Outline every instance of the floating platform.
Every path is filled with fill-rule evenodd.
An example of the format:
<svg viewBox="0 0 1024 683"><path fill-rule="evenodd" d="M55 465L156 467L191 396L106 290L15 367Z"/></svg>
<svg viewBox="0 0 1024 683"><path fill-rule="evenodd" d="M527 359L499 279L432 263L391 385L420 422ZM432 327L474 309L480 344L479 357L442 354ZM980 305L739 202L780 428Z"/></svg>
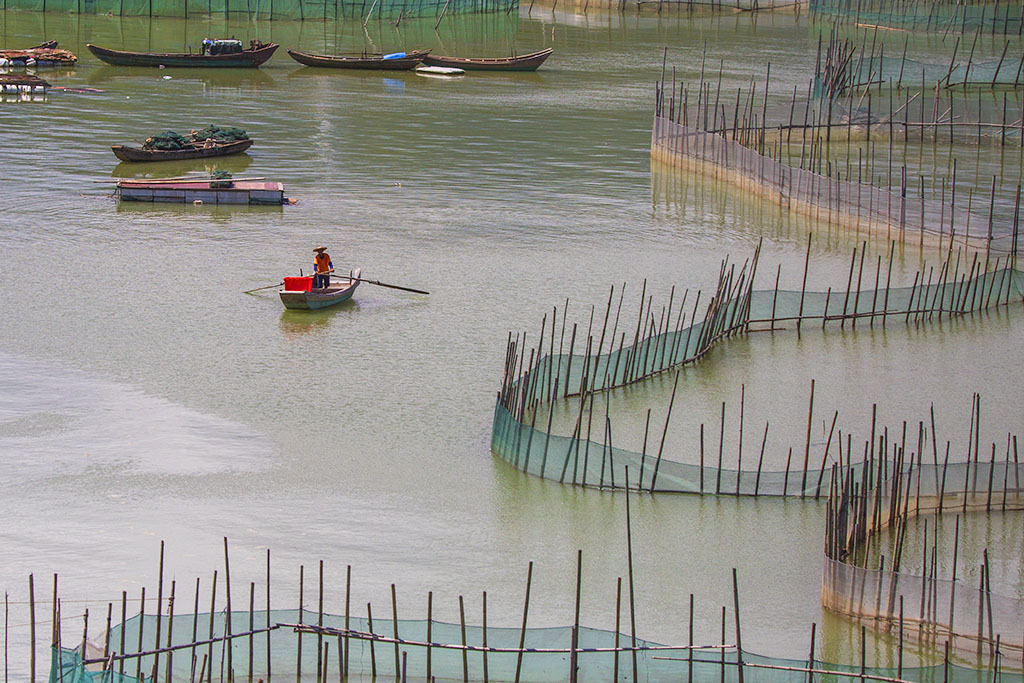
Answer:
<svg viewBox="0 0 1024 683"><path fill-rule="evenodd" d="M57 41L48 41L39 45L21 50L15 49L0 49L0 68L21 68L72 67L77 63L77 56L70 51L59 48Z"/></svg>
<svg viewBox="0 0 1024 683"><path fill-rule="evenodd" d="M433 66L420 66L415 69L416 74L421 75L439 77L449 77L461 76L466 73L464 69L455 67Z"/></svg>
<svg viewBox="0 0 1024 683"><path fill-rule="evenodd" d="M33 92L44 93L49 90L51 84L43 79L33 75L25 74L20 75L10 74L0 74L0 92L12 93L19 92Z"/></svg>
<svg viewBox="0 0 1024 683"><path fill-rule="evenodd" d="M259 205L282 205L290 202L284 195L284 187L282 183L250 180L226 181L222 180L205 180L193 181L179 180L171 181L149 180L118 180L115 195L124 201L184 203Z"/></svg>

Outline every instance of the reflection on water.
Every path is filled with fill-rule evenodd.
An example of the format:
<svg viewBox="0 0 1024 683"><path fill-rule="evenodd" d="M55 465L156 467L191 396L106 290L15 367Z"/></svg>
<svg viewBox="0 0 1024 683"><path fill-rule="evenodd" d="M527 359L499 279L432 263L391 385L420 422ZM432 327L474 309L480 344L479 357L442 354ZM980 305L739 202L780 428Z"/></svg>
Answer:
<svg viewBox="0 0 1024 683"><path fill-rule="evenodd" d="M18 75L25 74L34 75L48 81L53 82L63 78L74 78L78 73L75 67L69 66L67 67L27 68L0 67L0 74L11 74Z"/></svg>
<svg viewBox="0 0 1024 683"><path fill-rule="evenodd" d="M227 171L236 176L246 170L252 163L253 159L248 153L204 159L161 161L157 162L120 162L111 170L111 178L171 178L193 174L202 174L198 177L208 176L216 171Z"/></svg>
<svg viewBox="0 0 1024 683"><path fill-rule="evenodd" d="M231 221L243 216L279 213L284 209L284 205L228 204L220 204L205 202L201 204L178 202L162 202L122 201L118 200L116 208L117 213L155 219L177 219L186 220L190 222L221 219ZM200 229L201 224L192 226Z"/></svg>
<svg viewBox="0 0 1024 683"><path fill-rule="evenodd" d="M230 69L218 68L174 68L128 67L105 65L98 68L88 69L87 82L91 85L109 85L130 83L134 81L159 80L169 80L180 81L190 84L201 84L206 89L223 88L230 91L245 88L257 89L263 86L273 86L274 78L264 70L257 68L234 68Z"/></svg>
<svg viewBox="0 0 1024 683"><path fill-rule="evenodd" d="M282 313L279 320L279 327L286 337L297 338L309 335L322 333L333 323L335 318L340 316L342 320L337 322L344 322L344 318L358 313L360 307L357 299L353 298L347 301L326 308L315 310L305 310L285 309Z"/></svg>

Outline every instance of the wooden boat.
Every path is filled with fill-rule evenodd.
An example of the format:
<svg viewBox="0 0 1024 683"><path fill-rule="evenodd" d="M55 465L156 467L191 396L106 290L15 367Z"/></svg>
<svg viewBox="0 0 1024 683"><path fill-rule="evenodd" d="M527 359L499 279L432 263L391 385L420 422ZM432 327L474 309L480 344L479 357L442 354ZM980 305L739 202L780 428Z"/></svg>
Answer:
<svg viewBox="0 0 1024 683"><path fill-rule="evenodd" d="M115 156L122 161L134 162L147 161L167 161L226 156L243 152L249 148L254 141L250 139L222 143L214 143L208 147L206 142L194 142L189 149L175 150L148 150L138 147L130 147L122 145L112 145L111 148Z"/></svg>
<svg viewBox="0 0 1024 683"><path fill-rule="evenodd" d="M552 47L543 50L525 55L502 58L467 58L427 55L422 59L426 65L459 68L467 70L514 71L534 71L552 54Z"/></svg>
<svg viewBox="0 0 1024 683"><path fill-rule="evenodd" d="M222 67L227 68L258 67L269 59L280 45L276 43L263 44L252 40L252 47L235 53L214 55L198 53L145 53L113 50L87 43L87 48L98 58L105 63L117 66L180 67Z"/></svg>
<svg viewBox="0 0 1024 683"><path fill-rule="evenodd" d="M408 52L402 57L387 58L382 54L356 54L326 55L303 52L295 50L287 50L288 54L296 61L307 66L350 69L379 70L409 70L420 64L428 54L430 50L423 50Z"/></svg>
<svg viewBox="0 0 1024 683"><path fill-rule="evenodd" d="M216 180L212 179L192 180L179 179L149 180L119 179L116 186L116 196L123 201L211 204L249 204L282 205L290 202L285 196L283 183L276 182L262 182L261 178L243 178L236 180Z"/></svg>
<svg viewBox="0 0 1024 683"><path fill-rule="evenodd" d="M289 309L299 309L306 310L323 308L341 303L351 298L359 284L361 269L357 268L353 271L351 279L341 277L336 280L332 279L330 286L324 289L313 289L309 291L279 289L279 295L284 306Z"/></svg>

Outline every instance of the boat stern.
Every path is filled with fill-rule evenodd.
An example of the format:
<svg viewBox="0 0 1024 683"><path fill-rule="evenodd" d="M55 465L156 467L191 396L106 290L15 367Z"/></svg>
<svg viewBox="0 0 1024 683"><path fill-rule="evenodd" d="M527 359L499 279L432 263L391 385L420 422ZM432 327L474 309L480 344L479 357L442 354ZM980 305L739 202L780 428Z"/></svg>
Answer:
<svg viewBox="0 0 1024 683"><path fill-rule="evenodd" d="M303 291L299 291L279 290L279 296L285 308L289 309L308 310L311 308L306 296L307 292Z"/></svg>

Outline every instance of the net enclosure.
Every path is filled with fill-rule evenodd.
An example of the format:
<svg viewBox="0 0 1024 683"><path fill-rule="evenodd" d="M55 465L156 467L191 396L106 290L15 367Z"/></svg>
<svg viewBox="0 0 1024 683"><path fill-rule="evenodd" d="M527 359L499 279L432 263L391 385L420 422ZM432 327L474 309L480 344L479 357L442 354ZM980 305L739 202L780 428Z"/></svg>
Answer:
<svg viewBox="0 0 1024 683"><path fill-rule="evenodd" d="M822 603L829 610L891 632L898 632L900 638L937 646L943 643L993 663L1001 658L1019 662L1024 652L1024 599L994 592L988 577L988 551L984 551L980 585L971 585L957 578L966 560L958 558L962 515L970 512L1019 514L1024 508L1023 467L1007 443L1006 455L997 459L994 443L990 459L983 460L976 442L966 462L949 463L948 453L941 463L937 451L926 455L922 438L890 443L884 436L865 449L865 461L831 468L826 523ZM926 531L921 574L913 574L902 570L907 521L916 516L932 517L935 533L942 517L957 516L952 558L937 553L937 536L929 555ZM870 560L880 552L884 553L875 566ZM980 421L980 404L971 421Z"/></svg>
<svg viewBox="0 0 1024 683"><path fill-rule="evenodd" d="M75 648L54 645L48 683L141 683L146 680L182 681L275 680L347 681L394 680L538 682L625 680L657 682L751 680L784 683L805 683L811 674L818 681L877 680L902 680L924 683L984 683L993 674L948 663L901 670L902 679L896 679L897 668L842 666L809 659L801 660L765 656L726 645L664 646L617 632L581 627L526 628L473 626L429 620L380 620L303 610L184 614L170 616L135 615L104 634L107 650L90 643ZM1023 680L1018 673L1000 672L1000 682L1017 683ZM118 654L118 646L128 647L129 655Z"/></svg>
<svg viewBox="0 0 1024 683"><path fill-rule="evenodd" d="M936 244L956 238L979 246L988 243L1004 251L1016 250L1018 246L1019 218L1019 201L1009 221L999 221L926 195L903 169L896 169L897 189L889 190L834 173L826 174L794 166L759 152L719 133L695 129L659 114L654 120L650 153L653 159L723 180L770 201L774 201L798 213L806 214L834 225L843 225L873 233L895 236L906 242Z"/></svg>
<svg viewBox="0 0 1024 683"><path fill-rule="evenodd" d="M448 14L504 12L518 6L517 0L376 0L266 0L5 0L6 9L103 15L161 17L242 16L255 20L329 20L367 17L372 7L375 17L381 18L438 16L443 11Z"/></svg>
<svg viewBox="0 0 1024 683"><path fill-rule="evenodd" d="M518 469L537 476L582 486L685 493L717 493L746 496L821 496L828 493L828 471L809 460L801 445L800 457L783 471L731 469L696 457L697 443L687 463L653 439L641 452L615 447L600 402L595 410L594 394L639 381L702 359L715 344L754 325L772 328L786 321L824 326L877 320L879 324L939 319L1020 301L1024 295L1024 273L996 260L985 269L976 253L969 264L949 255L939 267L916 273L912 286L885 286L891 277L880 264L873 274L875 286L863 286L864 254L853 253L846 291L754 290L758 254L740 268L724 266L710 295L684 293L681 301L669 301L661 318L642 315L635 328L621 330L617 316L610 326L611 296L601 329L579 331L576 326L558 333L555 317L546 320L534 349L510 338L506 351L504 378L494 408L491 451ZM570 396L580 397L572 434L555 434L552 427L555 402Z"/></svg>
<svg viewBox="0 0 1024 683"><path fill-rule="evenodd" d="M907 30L963 33L981 30L986 32L1019 35L1024 24L1024 12L1021 3L1011 0L935 0L924 2L897 0L809 0L808 6L812 15L822 19L856 24L868 27L893 27Z"/></svg>

